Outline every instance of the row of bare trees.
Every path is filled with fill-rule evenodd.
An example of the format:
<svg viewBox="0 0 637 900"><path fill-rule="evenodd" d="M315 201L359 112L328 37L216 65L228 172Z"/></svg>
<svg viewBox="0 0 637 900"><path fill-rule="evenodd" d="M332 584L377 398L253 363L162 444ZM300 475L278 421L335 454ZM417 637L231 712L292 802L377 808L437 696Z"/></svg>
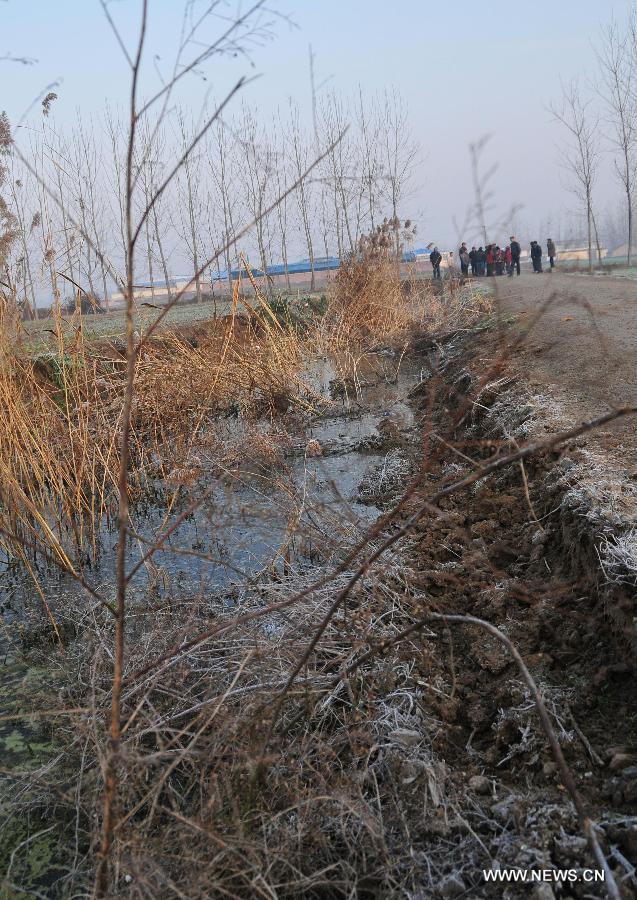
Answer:
<svg viewBox="0 0 637 900"><path fill-rule="evenodd" d="M635 193L637 174L637 10L633 9L623 23L613 21L601 29L595 48L597 71L592 81L585 87L576 79L563 84L561 100L551 105L550 109L562 132L561 159L568 176L568 187L576 196L585 217L588 248L589 270L593 267L593 242L596 246L598 260L601 260L601 247L594 199L604 155L612 159L613 173L622 193L625 216L624 234L627 247L627 265L631 264L633 246Z"/></svg>
<svg viewBox="0 0 637 900"><path fill-rule="evenodd" d="M259 268L282 262L286 275L289 262L300 257L309 260L313 288L316 260L324 256L344 257L388 212L397 217L409 193L420 152L411 134L406 106L395 90L367 98L360 89L353 101L331 92L317 101L315 128L306 126L299 109L292 101L267 122L245 102L237 113L217 116L213 125L200 136L201 123L181 108L155 123L145 119L133 162L137 187L137 213L141 213L170 174L175 159L182 163L154 202L142 228L143 246L134 279L149 282L153 298L157 281L166 281L169 297L171 275L195 273L194 290L200 302L210 282L236 267L241 251ZM78 116L71 128L59 129L48 109L18 153L8 153L5 189L7 208L12 217L12 245L4 264L16 301L25 317L35 317L37 305L55 305L76 292L106 301L115 286L122 288L126 265L125 192L124 173L126 128L124 118L109 108L100 122ZM201 262L223 247L213 270L200 274ZM233 242L247 220L257 224L241 244ZM302 176L309 163L327 147L325 158L307 177ZM264 215L289 184L298 181L297 189Z"/></svg>

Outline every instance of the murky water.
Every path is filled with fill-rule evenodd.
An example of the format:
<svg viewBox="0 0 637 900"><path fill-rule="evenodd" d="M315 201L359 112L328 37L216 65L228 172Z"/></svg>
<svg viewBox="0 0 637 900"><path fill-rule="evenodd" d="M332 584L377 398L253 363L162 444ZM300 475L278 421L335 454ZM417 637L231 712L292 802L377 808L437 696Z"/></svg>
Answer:
<svg viewBox="0 0 637 900"><path fill-rule="evenodd" d="M195 498L207 492L204 502L180 524L161 549L133 577L130 588L135 592L178 593L222 592L234 583L286 564L308 565L337 551L346 537L353 537L379 514L376 506L360 502L359 486L384 459L383 430L388 424L403 431L412 425L412 412L405 399L409 390L422 376L418 365L414 361L390 353L366 355L353 364L351 359L323 356L309 361L304 381L326 402L323 415L307 414L294 422L293 447L285 450L283 458L271 466L245 464L245 471L231 478L220 477L216 461L198 453L197 477L168 516L163 507L144 501L131 507L134 537L128 539L127 562L129 571L138 563L150 544ZM29 577L21 569L4 566L0 589L0 614L7 625L24 618L40 601ZM83 571L85 578L105 596L113 596L117 534L105 525L101 532L99 560ZM39 561L34 570L53 611L63 599L82 594L82 589L74 579ZM318 442L320 455L314 456L303 451L309 441ZM236 440L242 424L229 422L225 427Z"/></svg>

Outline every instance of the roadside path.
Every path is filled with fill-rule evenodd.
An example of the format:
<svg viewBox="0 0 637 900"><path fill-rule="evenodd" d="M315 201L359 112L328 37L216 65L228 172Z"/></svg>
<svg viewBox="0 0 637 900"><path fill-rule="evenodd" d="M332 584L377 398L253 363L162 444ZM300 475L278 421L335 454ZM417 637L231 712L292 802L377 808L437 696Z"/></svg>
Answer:
<svg viewBox="0 0 637 900"><path fill-rule="evenodd" d="M526 273L518 278L498 278L495 285L503 316L517 316L516 328L524 328L536 309L549 298L553 298L550 307L533 329L514 364L533 392L548 395L562 405L566 415L576 421L599 416L616 405L637 404L637 282L626 278L600 277L546 272L541 275ZM592 440L614 456L618 467L634 478L637 474L637 417L633 416L608 426Z"/></svg>

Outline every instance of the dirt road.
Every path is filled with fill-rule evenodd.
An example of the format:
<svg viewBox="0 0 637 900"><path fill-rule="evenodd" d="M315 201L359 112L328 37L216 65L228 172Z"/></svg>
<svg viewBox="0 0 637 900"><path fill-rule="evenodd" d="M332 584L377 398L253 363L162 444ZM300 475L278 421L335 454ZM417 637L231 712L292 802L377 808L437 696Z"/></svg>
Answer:
<svg viewBox="0 0 637 900"><path fill-rule="evenodd" d="M617 405L637 405L637 281L618 278L547 273L538 276L529 272L516 279L498 278L495 285L504 316L517 316L514 328L524 329L538 307L551 298L550 306L532 330L514 363L532 391L548 395L562 407L566 418L577 421L600 415ZM605 427L593 440L613 456L618 468L634 478L637 471L637 420L634 416Z"/></svg>

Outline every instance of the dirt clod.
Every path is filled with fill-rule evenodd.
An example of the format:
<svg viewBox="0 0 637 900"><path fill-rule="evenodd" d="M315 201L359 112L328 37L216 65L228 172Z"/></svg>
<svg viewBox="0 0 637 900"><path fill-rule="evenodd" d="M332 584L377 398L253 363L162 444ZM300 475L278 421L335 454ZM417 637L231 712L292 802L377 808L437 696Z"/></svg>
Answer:
<svg viewBox="0 0 637 900"><path fill-rule="evenodd" d="M492 789L492 780L485 776L477 775L471 777L469 780L469 786L471 790L478 794L489 794Z"/></svg>
<svg viewBox="0 0 637 900"><path fill-rule="evenodd" d="M625 769L636 764L637 764L637 754L626 752L616 752L613 756L610 762L609 767L611 771L617 771Z"/></svg>
<svg viewBox="0 0 637 900"><path fill-rule="evenodd" d="M443 879L440 884L438 889L438 893L441 898L455 898L460 896L465 893L467 889L465 884L459 876L455 875L450 875Z"/></svg>

